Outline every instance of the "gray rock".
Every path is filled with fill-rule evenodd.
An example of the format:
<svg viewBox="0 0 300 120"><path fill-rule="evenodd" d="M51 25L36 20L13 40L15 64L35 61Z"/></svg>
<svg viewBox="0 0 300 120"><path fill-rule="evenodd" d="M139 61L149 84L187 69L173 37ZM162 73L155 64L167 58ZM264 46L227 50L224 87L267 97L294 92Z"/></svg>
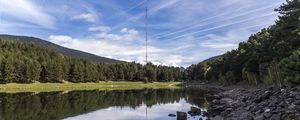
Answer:
<svg viewBox="0 0 300 120"><path fill-rule="evenodd" d="M256 115L260 115L263 111L260 109L256 111L255 114Z"/></svg>
<svg viewBox="0 0 300 120"><path fill-rule="evenodd" d="M187 120L187 113L183 112L177 111L177 120Z"/></svg>
<svg viewBox="0 0 300 120"><path fill-rule="evenodd" d="M196 107L193 107L192 105L191 109L191 113L201 113L201 109L200 109Z"/></svg>
<svg viewBox="0 0 300 120"><path fill-rule="evenodd" d="M298 101L295 101L295 105L300 105L300 100L296 100Z"/></svg>
<svg viewBox="0 0 300 120"><path fill-rule="evenodd" d="M232 103L234 101L230 98L221 98L220 101L220 103L225 104Z"/></svg>
<svg viewBox="0 0 300 120"><path fill-rule="evenodd" d="M219 101L216 99L215 99L211 102L214 104L219 104Z"/></svg>
<svg viewBox="0 0 300 120"><path fill-rule="evenodd" d="M270 109L265 109L265 112L270 112Z"/></svg>
<svg viewBox="0 0 300 120"><path fill-rule="evenodd" d="M295 97L296 100L300 100L300 96L299 95Z"/></svg>
<svg viewBox="0 0 300 120"><path fill-rule="evenodd" d="M296 108L296 105L292 103L292 104L288 106L289 107L287 108L292 110Z"/></svg>
<svg viewBox="0 0 300 120"><path fill-rule="evenodd" d="M248 106L245 108L248 112L251 108L251 106Z"/></svg>
<svg viewBox="0 0 300 120"><path fill-rule="evenodd" d="M281 120L281 114L273 114L270 119L271 120Z"/></svg>
<svg viewBox="0 0 300 120"><path fill-rule="evenodd" d="M270 118L272 114L270 113L265 113L262 115L266 118Z"/></svg>
<svg viewBox="0 0 300 120"><path fill-rule="evenodd" d="M245 120L252 120L253 119L253 115L252 114L248 112L245 112L241 114L240 115L238 118L238 119Z"/></svg>
<svg viewBox="0 0 300 120"><path fill-rule="evenodd" d="M172 117L176 117L176 115L174 114L170 114L167 116Z"/></svg>
<svg viewBox="0 0 300 120"><path fill-rule="evenodd" d="M206 111L202 111L202 116L205 117L207 116L207 112Z"/></svg>
<svg viewBox="0 0 300 120"><path fill-rule="evenodd" d="M216 116L212 118L210 119L212 120L223 120L225 119L221 116Z"/></svg>
<svg viewBox="0 0 300 120"><path fill-rule="evenodd" d="M264 116L263 115L259 115L259 116L254 117L254 120L264 120Z"/></svg>

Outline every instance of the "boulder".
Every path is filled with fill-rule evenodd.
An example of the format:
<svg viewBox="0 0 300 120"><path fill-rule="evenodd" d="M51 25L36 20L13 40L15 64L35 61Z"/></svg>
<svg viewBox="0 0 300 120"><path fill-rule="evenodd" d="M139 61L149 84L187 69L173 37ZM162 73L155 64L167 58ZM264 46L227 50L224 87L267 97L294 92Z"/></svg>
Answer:
<svg viewBox="0 0 300 120"><path fill-rule="evenodd" d="M262 115L258 115L260 116L256 116L255 115L254 120L264 120L264 116Z"/></svg>
<svg viewBox="0 0 300 120"><path fill-rule="evenodd" d="M271 120L281 120L281 114L273 114L270 119Z"/></svg>
<svg viewBox="0 0 300 120"><path fill-rule="evenodd" d="M177 120L187 120L187 114L188 113L184 112L177 111Z"/></svg>
<svg viewBox="0 0 300 120"><path fill-rule="evenodd" d="M192 105L191 109L191 113L199 113L200 114L201 113L201 109L200 109L196 107L193 107Z"/></svg>

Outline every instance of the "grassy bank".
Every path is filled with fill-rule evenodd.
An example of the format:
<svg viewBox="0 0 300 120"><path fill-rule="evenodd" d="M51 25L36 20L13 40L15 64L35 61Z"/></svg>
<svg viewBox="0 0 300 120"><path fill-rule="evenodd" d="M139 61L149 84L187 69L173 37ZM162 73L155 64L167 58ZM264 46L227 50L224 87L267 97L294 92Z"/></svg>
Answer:
<svg viewBox="0 0 300 120"><path fill-rule="evenodd" d="M176 87L181 83L179 82L155 82L151 83L135 82L113 82L109 81L111 82L88 83L42 83L22 84L15 83L5 84L0 84L0 93L6 92L7 93L28 92L44 92L59 91L63 91L84 90L127 90L134 89L155 88L172 88Z"/></svg>

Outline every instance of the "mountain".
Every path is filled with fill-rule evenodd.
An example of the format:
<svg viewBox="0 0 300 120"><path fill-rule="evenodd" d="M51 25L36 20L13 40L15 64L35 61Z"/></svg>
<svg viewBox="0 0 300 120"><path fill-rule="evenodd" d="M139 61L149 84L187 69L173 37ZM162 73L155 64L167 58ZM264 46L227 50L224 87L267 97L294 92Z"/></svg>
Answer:
<svg viewBox="0 0 300 120"><path fill-rule="evenodd" d="M210 61L213 62L217 60L222 57L222 55L218 55L218 56L211 57L205 60L204 60L201 62L199 63L205 63Z"/></svg>
<svg viewBox="0 0 300 120"><path fill-rule="evenodd" d="M27 44L31 44L44 48L51 49L57 52L70 57L82 59L87 60L91 62L98 63L114 63L123 62L118 60L103 57L88 53L77 50L71 49L52 43L48 41L33 37L21 36L17 36L2 34L0 34L0 39L5 40L10 40L19 42Z"/></svg>

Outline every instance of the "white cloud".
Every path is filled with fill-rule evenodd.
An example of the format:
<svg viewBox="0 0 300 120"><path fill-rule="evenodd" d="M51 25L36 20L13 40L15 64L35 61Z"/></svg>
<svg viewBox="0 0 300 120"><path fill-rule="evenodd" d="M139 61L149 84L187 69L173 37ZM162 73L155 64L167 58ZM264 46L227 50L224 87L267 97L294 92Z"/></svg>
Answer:
<svg viewBox="0 0 300 120"><path fill-rule="evenodd" d="M275 3L273 4L259 8L253 9L246 11L242 11L237 14L232 14L235 12L231 11L226 11L219 14L218 15L202 19L191 24L185 25L179 29L175 31L171 32L160 33L156 35L153 36L156 38L162 38L164 37L177 35L189 33L190 31L188 30L191 30L207 26L209 25L222 23L223 24L228 22L229 21L234 22L235 20L244 16L248 16L252 14L256 14L255 18L257 18L257 13L259 13L261 14L268 9L272 9L276 6L280 5L282 3ZM243 10L241 6L241 8L237 10ZM275 16L276 14L275 12L274 14L270 14ZM185 18L192 18L190 17L183 17ZM222 19L217 19L220 17L222 17ZM228 5L231 6L231 5L232 4ZM245 6L244 10L246 8ZM181 17L182 19L182 16L180 16Z"/></svg>
<svg viewBox="0 0 300 120"><path fill-rule="evenodd" d="M17 24L21 22L26 22L32 24L41 26L46 28L53 29L55 28L55 19L51 16L44 12L42 8L40 8L35 4L32 2L28 0L1 0L0 3L0 10L2 21L9 21L6 23L13 24Z"/></svg>
<svg viewBox="0 0 300 120"><path fill-rule="evenodd" d="M73 38L69 36L63 35L50 35L48 39L52 41L51 42L61 45L65 44L71 41L73 41Z"/></svg>
<svg viewBox="0 0 300 120"><path fill-rule="evenodd" d="M237 44L227 43L203 43L201 44L200 45L200 46L205 47L216 49L232 49L237 47Z"/></svg>
<svg viewBox="0 0 300 120"><path fill-rule="evenodd" d="M94 32L98 32L96 31L101 32L108 32L112 29L108 26L95 26L93 27L89 27L89 29L87 30Z"/></svg>
<svg viewBox="0 0 300 120"><path fill-rule="evenodd" d="M124 28L119 32L122 34L113 34L105 32L103 32L96 34L96 38L105 40L114 41L124 41L122 42L128 41L132 41L137 39L138 37L139 39L139 32L137 30L133 29Z"/></svg>
<svg viewBox="0 0 300 120"><path fill-rule="evenodd" d="M252 32L248 29L254 26L249 26L249 27L233 30L231 30L222 35L218 34L210 34L203 36L198 45L202 47L207 48L213 49L224 52L234 49L236 49L238 46L239 42L246 40L248 40L247 39L251 33Z"/></svg>
<svg viewBox="0 0 300 120"><path fill-rule="evenodd" d="M135 61L144 64L145 62L145 48L143 38L141 38L138 31L134 29L124 28L120 30L120 33L116 34L101 32L103 33L94 33L97 35L83 38L74 38L70 36L64 35L50 35L48 38L49 41L60 45L66 47L83 51L95 54L101 56L128 61ZM164 49L156 47L152 45L148 46L149 61L150 61L158 65L162 65L177 66L182 65L182 63L186 57L181 55L177 55L168 49Z"/></svg>
<svg viewBox="0 0 300 120"><path fill-rule="evenodd" d="M90 22L95 22L98 18L99 17L95 14L89 13L84 13L82 14L71 17L73 18L70 19L75 20L84 20Z"/></svg>

